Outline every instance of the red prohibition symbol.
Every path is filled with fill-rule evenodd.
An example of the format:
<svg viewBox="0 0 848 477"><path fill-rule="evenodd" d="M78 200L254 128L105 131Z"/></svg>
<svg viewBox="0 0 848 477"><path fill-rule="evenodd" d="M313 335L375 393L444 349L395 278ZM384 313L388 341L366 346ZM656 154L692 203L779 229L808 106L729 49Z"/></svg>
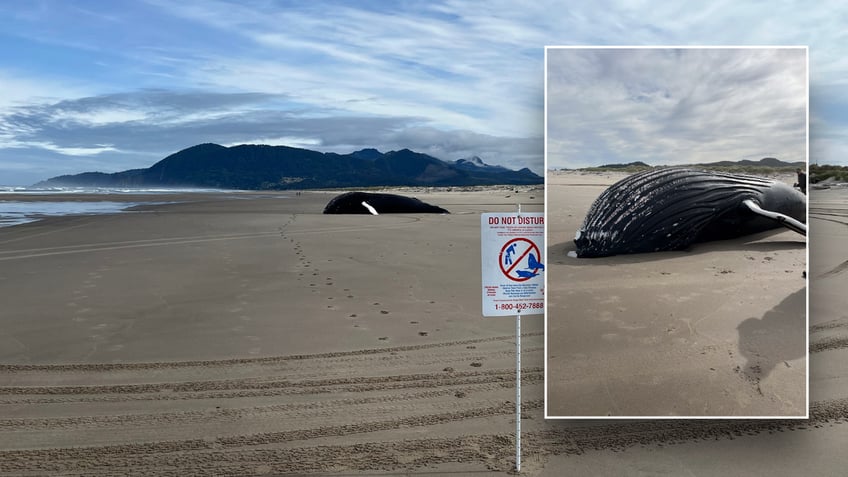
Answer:
<svg viewBox="0 0 848 477"><path fill-rule="evenodd" d="M534 253L536 258L533 262L537 262L541 256L540 251L533 241L525 238L516 238L507 242L502 248L499 255L499 265L502 272L506 277L513 281L520 282L526 281L538 275L539 267L533 268L532 272L528 272L529 268L518 266L523 263L529 263L532 261L527 260L529 254Z"/></svg>

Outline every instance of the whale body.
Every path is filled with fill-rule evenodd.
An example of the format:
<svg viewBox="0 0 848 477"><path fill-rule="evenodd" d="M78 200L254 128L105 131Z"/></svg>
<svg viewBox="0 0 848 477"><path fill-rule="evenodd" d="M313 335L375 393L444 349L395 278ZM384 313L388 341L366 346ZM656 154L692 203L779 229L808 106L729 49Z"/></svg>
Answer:
<svg viewBox="0 0 848 477"><path fill-rule="evenodd" d="M634 174L610 186L593 203L582 225L575 235L576 255L581 258L676 250L684 249L693 243L734 238L784 226L806 235L806 196L785 183L757 176L672 167L646 171Z"/></svg>
<svg viewBox="0 0 848 477"><path fill-rule="evenodd" d="M374 215L390 213L433 213L446 214L450 212L438 206L425 203L418 199L394 194L382 193L348 192L332 198L323 210L323 214L370 214Z"/></svg>

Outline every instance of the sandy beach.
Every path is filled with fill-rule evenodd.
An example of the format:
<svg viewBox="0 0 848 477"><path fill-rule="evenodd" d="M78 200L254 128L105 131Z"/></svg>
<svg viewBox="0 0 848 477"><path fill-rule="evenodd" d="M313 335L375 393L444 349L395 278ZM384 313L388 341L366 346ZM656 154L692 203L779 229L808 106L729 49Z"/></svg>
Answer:
<svg viewBox="0 0 848 477"><path fill-rule="evenodd" d="M415 192L421 199L452 210L451 216L320 216L332 193L194 195L171 197L176 203L110 216L58 218L0 230L0 282L4 299L0 368L0 475L507 475L514 466L514 319L480 317L479 212L510 212L519 200L525 210L542 210L542 191ZM544 420L542 316L523 318L522 475L833 475L848 464L843 448L848 439L848 383L845 371L848 322L841 307L844 224L821 228L813 212L811 263L811 411L809 420ZM828 201L848 217L848 194Z"/></svg>
<svg viewBox="0 0 848 477"><path fill-rule="evenodd" d="M519 202L526 211L542 211L543 188L522 187L471 191L401 191L450 210L451 215L405 214L375 216L321 215L323 207L337 192L196 194L156 197L162 204L113 215L54 218L0 230L0 281L4 304L0 353L0 473L94 473L247 475L251 474L386 471L441 465L452 471L511 469L515 394L514 319L481 317L479 213L512 211ZM524 375L528 429L542 425L542 315L524 319Z"/></svg>
<svg viewBox="0 0 848 477"><path fill-rule="evenodd" d="M806 238L793 232L778 230L732 240L697 244L684 251L579 259L566 256L574 247L573 238L592 202L604 190L626 174L552 173L548 175L548 315L547 342L548 416L752 416L802 416L806 415L805 290Z"/></svg>
<svg viewBox="0 0 848 477"><path fill-rule="evenodd" d="M848 464L848 456L844 451L848 438L848 318L844 291L848 285L846 270L848 251L844 245L848 239L848 189L811 190L809 197L810 226L809 383L810 405L809 420L705 420L623 421L549 421L551 428L562 432L574 441L573 435L592 435L596 438L573 453L561 452L548 458L539 476L574 475L669 475L791 476L796 475L842 475ZM604 431L617 435L618 440L600 438Z"/></svg>

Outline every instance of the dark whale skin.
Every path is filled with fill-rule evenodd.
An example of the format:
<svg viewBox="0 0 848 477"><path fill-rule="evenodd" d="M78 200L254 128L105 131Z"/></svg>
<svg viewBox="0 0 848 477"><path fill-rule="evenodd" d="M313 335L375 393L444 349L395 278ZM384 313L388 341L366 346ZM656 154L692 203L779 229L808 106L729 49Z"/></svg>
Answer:
<svg viewBox="0 0 848 477"><path fill-rule="evenodd" d="M382 193L348 192L335 197L328 202L323 211L324 214L370 214L369 210L362 204L363 201L375 208L379 214L392 213L431 213L446 214L450 212L438 206L425 203L416 198L412 198L394 194Z"/></svg>
<svg viewBox="0 0 848 477"><path fill-rule="evenodd" d="M752 212L741 203L745 200L752 200L762 208L789 216L806 224L806 196L785 183L757 176L672 167L646 171L632 175L610 186L595 200L574 239L577 256L583 258L684 249L693 243L734 238L780 227L779 223Z"/></svg>

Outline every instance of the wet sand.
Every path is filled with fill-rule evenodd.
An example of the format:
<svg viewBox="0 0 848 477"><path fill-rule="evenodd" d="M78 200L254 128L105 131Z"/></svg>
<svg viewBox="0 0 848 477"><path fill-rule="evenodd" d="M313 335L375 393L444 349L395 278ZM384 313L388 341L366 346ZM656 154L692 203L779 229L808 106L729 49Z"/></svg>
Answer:
<svg viewBox="0 0 848 477"><path fill-rule="evenodd" d="M806 238L791 231L768 232L734 240L697 244L684 251L584 259L566 256L574 247L572 240L593 200L608 186L622 178L623 174L558 173L548 175L548 315L547 342L548 416L682 416L797 417L806 415L805 288Z"/></svg>

